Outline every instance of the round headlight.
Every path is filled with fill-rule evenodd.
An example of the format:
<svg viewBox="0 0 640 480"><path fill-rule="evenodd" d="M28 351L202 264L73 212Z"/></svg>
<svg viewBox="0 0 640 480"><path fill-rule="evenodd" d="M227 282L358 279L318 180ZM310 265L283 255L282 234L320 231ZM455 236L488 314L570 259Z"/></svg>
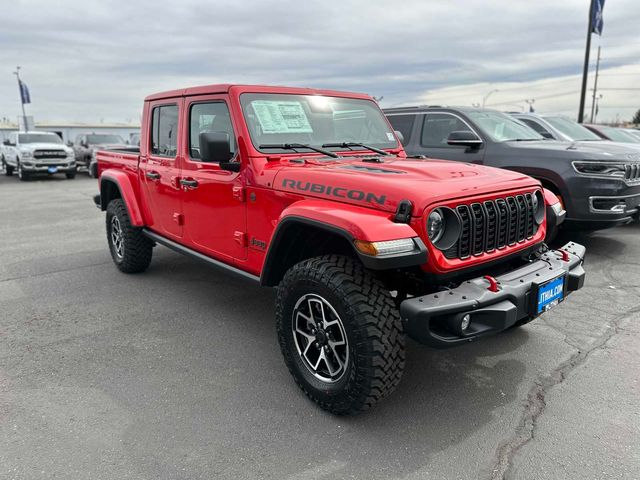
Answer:
<svg viewBox="0 0 640 480"><path fill-rule="evenodd" d="M432 243L436 243L444 234L445 227L443 219L443 216L440 211L437 209L430 213L427 223L427 232L429 239Z"/></svg>
<svg viewBox="0 0 640 480"><path fill-rule="evenodd" d="M534 215L535 222L539 225L543 222L545 215L545 203L544 198L541 191L538 190L533 194L532 199L532 204Z"/></svg>

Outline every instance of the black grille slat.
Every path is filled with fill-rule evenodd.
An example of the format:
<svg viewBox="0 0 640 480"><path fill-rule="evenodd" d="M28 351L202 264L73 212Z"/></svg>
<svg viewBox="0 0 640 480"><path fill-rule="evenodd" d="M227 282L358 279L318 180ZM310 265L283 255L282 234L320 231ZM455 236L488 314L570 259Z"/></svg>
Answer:
<svg viewBox="0 0 640 480"><path fill-rule="evenodd" d="M495 250L497 243L498 217L498 210L496 205L494 201L487 201L483 203L487 217L486 224L486 244L485 248L487 252Z"/></svg>
<svg viewBox="0 0 640 480"><path fill-rule="evenodd" d="M39 159L49 159L66 158L67 154L64 150L35 150L32 157Z"/></svg>
<svg viewBox="0 0 640 480"><path fill-rule="evenodd" d="M458 257L462 259L469 257L471 250L471 232L472 234L471 217L469 207L465 205L461 205L456 208L461 220L461 234L458 243L459 247L458 252Z"/></svg>
<svg viewBox="0 0 640 480"><path fill-rule="evenodd" d="M508 226L510 223L510 217L509 210L504 199L497 199L496 204L499 214L500 218L498 230L498 234L497 245L498 248L503 248L506 246L508 238Z"/></svg>
<svg viewBox="0 0 640 480"><path fill-rule="evenodd" d="M461 222L461 234L457 242L450 248L443 252L446 258L451 259L457 258L465 259L473 255L478 256L499 249L522 242L533 237L538 229L535 219L533 204L533 194L527 193L476 203L456 205L455 210ZM640 175L640 167L637 174Z"/></svg>
<svg viewBox="0 0 640 480"><path fill-rule="evenodd" d="M472 249L472 253L475 255L481 255L484 251L485 221L483 209L479 203L475 203L471 205L472 224L473 226Z"/></svg>

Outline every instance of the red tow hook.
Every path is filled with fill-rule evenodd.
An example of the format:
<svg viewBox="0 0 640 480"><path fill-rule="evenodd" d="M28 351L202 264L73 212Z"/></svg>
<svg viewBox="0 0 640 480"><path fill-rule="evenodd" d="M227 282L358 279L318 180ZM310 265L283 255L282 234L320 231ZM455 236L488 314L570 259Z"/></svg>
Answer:
<svg viewBox="0 0 640 480"><path fill-rule="evenodd" d="M492 292L498 292L499 288L497 280L493 277L488 275L482 277L488 281L490 285L489 284L488 290Z"/></svg>
<svg viewBox="0 0 640 480"><path fill-rule="evenodd" d="M570 259L569 254L567 251L563 250L559 250L560 254L561 252L562 260L565 262L569 262Z"/></svg>

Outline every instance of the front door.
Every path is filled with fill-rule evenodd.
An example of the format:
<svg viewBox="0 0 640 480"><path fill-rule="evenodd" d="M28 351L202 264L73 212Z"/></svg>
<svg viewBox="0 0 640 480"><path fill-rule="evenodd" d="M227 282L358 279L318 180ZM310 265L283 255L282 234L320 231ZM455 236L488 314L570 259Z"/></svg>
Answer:
<svg viewBox="0 0 640 480"><path fill-rule="evenodd" d="M193 97L185 99L185 108L188 112L186 125L187 141L182 155L184 159L181 176L183 185L183 208L185 223L185 239L194 249L223 260L245 259L247 255L246 222L246 207L244 192L243 170L237 172L223 171L217 163L207 163L200 160L199 134L205 132L227 132L231 140L231 149L238 157L235 130L225 96L214 95L202 97Z"/></svg>
<svg viewBox="0 0 640 480"><path fill-rule="evenodd" d="M458 131L470 131L479 136L464 120L455 114L444 112L435 112L423 115L422 127L419 132L419 138L415 139L419 142L419 153L424 154L435 159L439 159L461 161L473 163L482 163L484 155L484 148L471 148L463 146L453 146L446 143L451 132Z"/></svg>
<svg viewBox="0 0 640 480"><path fill-rule="evenodd" d="M182 100L172 103L156 103L149 106L150 130L147 134L148 147L140 150L148 153L140 157L140 173L144 187L147 191L151 216L150 228L163 236L178 239L183 236L182 191L180 185L180 159L178 155L178 147L181 137L179 130L180 111Z"/></svg>

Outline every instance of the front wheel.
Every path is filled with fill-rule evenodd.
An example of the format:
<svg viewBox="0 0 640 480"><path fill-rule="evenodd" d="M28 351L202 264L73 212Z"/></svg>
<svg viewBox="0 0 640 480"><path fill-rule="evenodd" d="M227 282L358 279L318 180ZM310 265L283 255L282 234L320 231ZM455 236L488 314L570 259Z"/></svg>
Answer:
<svg viewBox="0 0 640 480"><path fill-rule="evenodd" d="M7 176L12 176L13 174L14 168L6 163L4 156L2 158L2 164L4 168L6 177Z"/></svg>
<svg viewBox="0 0 640 480"><path fill-rule="evenodd" d="M277 289L276 312L276 323L279 342L286 364L298 385L308 397L324 409L335 414L354 414L366 410L394 391L401 379L405 361L405 339L398 311L388 289L358 262L348 257L330 255L306 260L297 264L288 271Z"/></svg>
<svg viewBox="0 0 640 480"><path fill-rule="evenodd" d="M106 212L106 227L108 243L112 258L118 269L125 273L134 273L141 272L147 269L151 261L152 256L153 242L143 235L141 228L132 226L129 217L126 207L122 199L115 199L108 204Z"/></svg>
<svg viewBox="0 0 640 480"><path fill-rule="evenodd" d="M18 161L17 166L18 177L20 181L28 181L29 179L30 178L28 173L24 171L20 162L19 163Z"/></svg>

